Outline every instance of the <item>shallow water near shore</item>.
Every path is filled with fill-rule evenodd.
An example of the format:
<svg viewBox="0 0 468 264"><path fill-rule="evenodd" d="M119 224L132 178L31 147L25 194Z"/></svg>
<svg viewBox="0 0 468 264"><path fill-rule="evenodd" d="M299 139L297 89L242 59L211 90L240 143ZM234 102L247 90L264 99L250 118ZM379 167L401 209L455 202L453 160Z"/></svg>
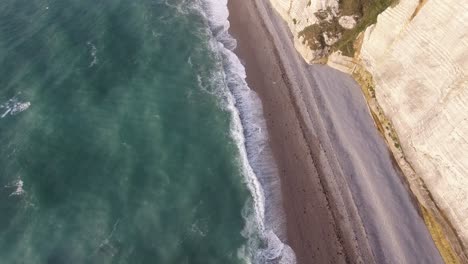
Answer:
<svg viewBox="0 0 468 264"><path fill-rule="evenodd" d="M268 151L259 102L245 84L245 71L231 51L236 42L227 35L225 2L191 1L126 1L122 0L84 1L7 0L0 4L0 171L0 258L6 263L235 263L278 261L286 248L273 232L280 233L282 223L271 223L272 215L281 213L269 201L272 191L279 187ZM259 183L272 185L263 189Z"/></svg>

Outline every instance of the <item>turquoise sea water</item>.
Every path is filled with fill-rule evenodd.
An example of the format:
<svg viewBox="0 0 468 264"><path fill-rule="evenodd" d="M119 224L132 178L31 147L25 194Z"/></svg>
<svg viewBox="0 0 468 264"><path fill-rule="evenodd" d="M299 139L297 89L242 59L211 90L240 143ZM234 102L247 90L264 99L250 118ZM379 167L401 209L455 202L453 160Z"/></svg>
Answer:
<svg viewBox="0 0 468 264"><path fill-rule="evenodd" d="M222 263L267 262L261 248L272 248L272 242L264 239L265 221L265 212L264 195L246 158L254 157L246 152L245 131L239 120L257 118L236 109L243 103L256 104L245 97L253 96L243 82L243 68L237 76L227 63L233 55L222 50L225 45L236 45L231 40L220 44L218 36L225 34L226 3L167 0L5 0L0 2L0 167L0 263ZM247 137L264 144L264 136L250 133ZM267 258L277 259L281 250L268 251ZM236 82L242 83L242 90L232 90ZM224 20L218 25L212 21ZM219 16L217 8L223 10Z"/></svg>

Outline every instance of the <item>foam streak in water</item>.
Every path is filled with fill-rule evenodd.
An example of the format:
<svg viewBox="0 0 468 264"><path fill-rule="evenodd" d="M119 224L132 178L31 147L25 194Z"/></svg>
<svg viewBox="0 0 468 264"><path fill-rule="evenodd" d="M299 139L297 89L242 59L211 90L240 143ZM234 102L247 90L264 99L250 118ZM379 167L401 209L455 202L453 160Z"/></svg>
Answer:
<svg viewBox="0 0 468 264"><path fill-rule="evenodd" d="M98 63L97 52L97 47L90 41L88 41L87 44L90 48L91 49L90 53L91 52L92 61L89 66L90 68L97 64Z"/></svg>

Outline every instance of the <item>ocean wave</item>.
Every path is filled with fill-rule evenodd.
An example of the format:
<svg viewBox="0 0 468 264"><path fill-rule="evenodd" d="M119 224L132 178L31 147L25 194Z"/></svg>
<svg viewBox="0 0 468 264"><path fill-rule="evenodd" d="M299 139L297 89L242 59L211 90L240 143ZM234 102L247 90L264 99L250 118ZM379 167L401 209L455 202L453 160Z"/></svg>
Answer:
<svg viewBox="0 0 468 264"><path fill-rule="evenodd" d="M247 255L249 262L260 263L296 263L294 251L286 243L286 229L284 212L282 206L281 188L278 170L274 161L268 141L268 136L261 102L256 93L249 88L246 82L246 75L245 68L233 51L237 45L236 40L228 33L229 25L228 17L227 0L198 0L190 7L195 9L205 18L210 40L209 44L219 63L219 71L211 76L212 80L223 82L221 86L229 88L220 90L224 106L231 114L232 118L231 127L231 137L237 142L244 179L252 197L251 206L246 208L243 213L246 223L242 234L249 239L247 248L240 249L240 255ZM198 79L199 83L203 87L202 80Z"/></svg>

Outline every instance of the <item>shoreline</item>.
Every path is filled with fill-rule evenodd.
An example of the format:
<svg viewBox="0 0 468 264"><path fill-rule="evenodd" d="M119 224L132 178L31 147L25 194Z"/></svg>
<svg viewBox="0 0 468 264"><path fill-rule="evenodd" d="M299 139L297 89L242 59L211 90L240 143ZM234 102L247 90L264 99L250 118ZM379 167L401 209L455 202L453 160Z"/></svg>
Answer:
<svg viewBox="0 0 468 264"><path fill-rule="evenodd" d="M286 74L282 65L278 63L279 59L272 41L265 30L258 30L264 27L261 20L257 18L256 10L251 1L245 2L229 0L228 5L230 13L229 19L231 26L229 31L238 41L238 45L235 51L245 66L247 75L247 83L259 96L262 102L269 133L270 142L280 175L283 197L283 206L285 210L287 230L287 243L294 249L298 263L305 263L309 260L321 263L346 263L346 258L342 244L339 240L336 224L331 212L326 208L330 207L308 147L302 134L303 130L299 121L295 116L297 111L287 88ZM249 31L242 31L243 21L234 21L233 17L241 18L245 22L254 24L256 29ZM266 40L249 47L249 39L259 33L263 35L258 37ZM308 234L302 234L308 226L320 226L320 228L311 229ZM275 93L269 93L267 87L275 83ZM294 181L285 180L287 175L294 175ZM311 204L300 205L307 200L311 201ZM262 46L261 50L250 48ZM262 67L269 64L276 67ZM288 144L281 144L285 138ZM307 177L312 174L316 177ZM264 53L263 57L260 52Z"/></svg>
<svg viewBox="0 0 468 264"><path fill-rule="evenodd" d="M393 166L388 153L378 153L386 146L375 128L359 88L352 78L327 67L310 66L300 59L292 44L291 37L283 22L266 1L252 1L230 0L228 4L230 13L229 20L231 24L229 31L238 41L236 52L246 68L248 85L259 95L262 102L271 145L280 173L287 228L287 242L295 252L299 264L313 261L321 263L372 262L384 262L424 260L434 263L441 263L440 256L429 235L424 223ZM363 139L369 146L354 146L352 141ZM356 111L354 120L349 120L346 111ZM351 97L351 103L346 102L342 108L337 102ZM364 128L356 128L347 122L357 122ZM329 89L333 89L339 94L330 94ZM385 205L386 200L390 205L388 209ZM331 111L336 107L342 109Z"/></svg>

